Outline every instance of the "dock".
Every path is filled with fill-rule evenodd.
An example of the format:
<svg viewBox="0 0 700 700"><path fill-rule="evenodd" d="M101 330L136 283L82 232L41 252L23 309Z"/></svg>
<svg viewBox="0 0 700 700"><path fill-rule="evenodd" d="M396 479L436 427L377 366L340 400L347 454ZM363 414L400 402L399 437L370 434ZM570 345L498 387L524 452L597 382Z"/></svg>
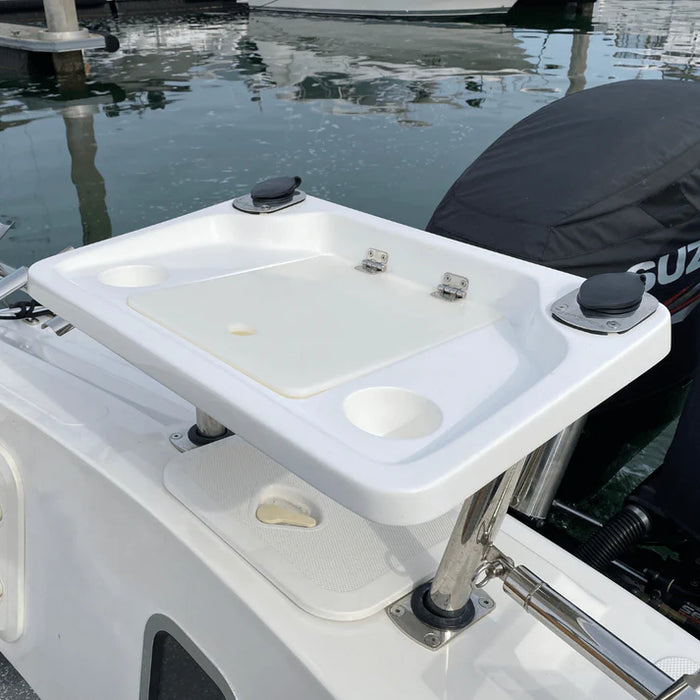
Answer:
<svg viewBox="0 0 700 700"><path fill-rule="evenodd" d="M44 0L44 11L46 22L46 27L0 22L0 67L32 73L54 73L62 80L84 79L85 73L82 51L86 49L102 48L108 51L116 51L119 47L119 41L113 35L94 33L79 27L75 0Z"/></svg>

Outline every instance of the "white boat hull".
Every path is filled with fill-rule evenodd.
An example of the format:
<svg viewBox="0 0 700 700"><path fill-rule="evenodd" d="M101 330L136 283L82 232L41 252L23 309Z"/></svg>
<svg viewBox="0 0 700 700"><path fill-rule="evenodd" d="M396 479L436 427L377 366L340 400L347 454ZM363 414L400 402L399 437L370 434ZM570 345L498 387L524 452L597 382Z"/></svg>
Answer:
<svg viewBox="0 0 700 700"><path fill-rule="evenodd" d="M159 268L143 264L155 250L160 264L176 273L220 280L217 265L255 271L279 266L293 250L298 262L342 255L361 284L378 282L384 308L401 269L420 280L400 290L413 306L413 288L422 287L431 306L420 322L445 315L445 299L427 293L448 262L439 255L450 246L450 264L470 255L471 304L499 283L509 301L500 312L538 333L526 338L528 351L547 334L548 301L570 288L573 278L515 261L488 262L492 253L445 242L309 197L296 212L252 217L222 202L194 225L200 213L146 231L33 264L27 291L42 303L50 287L64 317L82 329L60 337L41 324L9 319L0 323L0 651L44 700L159 700L168 684L185 700L367 699L440 700L583 699L624 700L628 694L512 600L496 580L474 598L482 610L477 622L439 649L430 643L433 633L411 637L396 626L396 602L433 576L457 514L446 510L479 487L485 467L475 470L474 483L456 484L432 520L409 517L420 503L397 500L393 516L387 494L375 511L387 521L369 520L346 507L347 492L340 488L335 499L288 471L295 444L286 438L284 422L294 415L291 400L265 404L266 414L216 413L239 434L188 451L182 442L194 420L195 407L165 387L190 391L184 381L202 381L203 392L190 398L197 403L222 387L219 358L203 380L193 346L168 365L147 353L169 349L148 341L149 322L141 321L137 288L157 285ZM494 544L546 581L652 663L697 668L700 643L649 606L518 521L507 519ZM527 439L537 444L567 423L565 411L583 411L650 364L668 343L668 312L664 311L623 337L576 336L573 328L560 328L568 353L550 371L544 349L530 366L543 372L528 383L539 388L529 412L553 416L549 429L529 421ZM356 271L357 253L375 242L393 252L391 273L379 278ZM353 453L332 443L317 471L358 463L360 436L354 432ZM290 507L316 521L307 529L260 517L260 507ZM191 665L166 659L163 639L183 647L195 667L193 690L182 690L180 670ZM519 399L510 397L509 463L530 449L513 418ZM485 376L489 366L502 366L490 342L488 355L458 349L451 355L470 359ZM103 299L131 298L130 305L104 302L104 312L90 316L91 280L106 287ZM150 373L160 361L162 385L129 362L131 323L145 349L134 359ZM422 375L436 385L444 375L459 387L441 354ZM330 436L327 403L315 414L308 407L302 418ZM252 439L259 416L275 426L272 437L257 428L269 453L255 448ZM396 465L372 461L363 495L372 503L372 470L387 475ZM320 284L315 288L338 309L343 296ZM87 330L107 344L121 338L121 357L86 335ZM291 363L291 335L274 343ZM249 390L243 381L229 392L237 401ZM20 269L5 280L5 294L24 274ZM206 248L206 235L235 249ZM77 287L80 307L65 300ZM371 299L363 304L363 318L368 322ZM234 226L214 226L240 220L240 238ZM453 395L462 409L466 392ZM449 313L464 317L466 304ZM508 424L498 421L498 440ZM123 253L133 245L136 259ZM406 475L406 458L397 471Z"/></svg>
<svg viewBox="0 0 700 700"><path fill-rule="evenodd" d="M62 339L18 321L0 327L0 443L19 466L27 524L22 633L16 641L0 641L0 649L45 700L148 700L149 630L169 620L194 644L225 684L239 700L296 697L312 700L402 698L406 700L503 700L550 697L581 699L624 700L630 696L507 598L496 583L488 586L497 609L444 650L432 653L398 631L383 610L360 620L343 622L319 618L301 609L170 494L163 484L163 468L176 453L167 436L175 427L191 420L193 408L76 330ZM515 520L507 519L497 543L517 560L541 575L648 658L656 662L669 657L700 660L699 642L619 587ZM4 573L10 564L6 553L0 553Z"/></svg>
<svg viewBox="0 0 700 700"><path fill-rule="evenodd" d="M516 0L437 0L433 2L425 2L425 0L384 0L380 3L369 0L272 0L249 0L248 5L250 9L267 11L333 15L341 16L426 18L438 18L467 17L473 15L506 13L514 4Z"/></svg>

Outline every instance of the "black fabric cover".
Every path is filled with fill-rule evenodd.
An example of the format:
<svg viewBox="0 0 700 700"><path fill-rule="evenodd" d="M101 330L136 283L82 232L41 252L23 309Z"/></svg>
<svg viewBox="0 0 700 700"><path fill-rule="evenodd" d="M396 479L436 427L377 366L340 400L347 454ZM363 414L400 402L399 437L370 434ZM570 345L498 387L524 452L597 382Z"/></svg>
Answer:
<svg viewBox="0 0 700 700"><path fill-rule="evenodd" d="M614 83L577 93L548 105L518 123L487 149L455 182L432 215L427 231L585 277L597 274L630 270L645 274L646 289L669 307L674 323L671 355L656 367L597 409L590 417L566 476L561 495L576 498L593 489L616 468L617 458L640 430L650 434L669 417L668 412L681 386L690 379L698 362L698 338L700 334L700 91L700 85L682 81L643 80Z"/></svg>
<svg viewBox="0 0 700 700"><path fill-rule="evenodd" d="M645 273L647 289L670 308L676 325L692 317L696 327L698 314L690 314L700 300L700 85L679 81L642 80L614 83L573 94L542 108L515 125L486 150L455 182L435 211L426 229L430 232L586 277L601 273L631 270ZM692 345L696 330L674 328L674 339L690 332L692 337L675 343L674 352L685 353L675 358L671 379L688 380L695 363L685 350Z"/></svg>
<svg viewBox="0 0 700 700"><path fill-rule="evenodd" d="M615 83L574 94L542 108L511 128L479 157L452 186L432 216L426 230L586 277L599 273L628 269L633 263L657 259L663 252L675 253L680 245L700 240L700 86L683 82L647 80Z"/></svg>

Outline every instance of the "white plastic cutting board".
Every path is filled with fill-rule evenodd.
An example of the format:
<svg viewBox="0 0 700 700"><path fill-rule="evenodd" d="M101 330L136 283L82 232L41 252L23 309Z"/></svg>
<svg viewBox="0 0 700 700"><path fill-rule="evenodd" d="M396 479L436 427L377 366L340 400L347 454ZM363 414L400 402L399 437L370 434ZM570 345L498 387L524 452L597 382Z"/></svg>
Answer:
<svg viewBox="0 0 700 700"><path fill-rule="evenodd" d="M448 303L431 296L420 286L391 274L372 275L359 272L346 260L329 255L325 255L205 281L139 293L128 297L129 306L276 392L291 398L309 397L494 321L501 315L487 306L470 302Z"/></svg>

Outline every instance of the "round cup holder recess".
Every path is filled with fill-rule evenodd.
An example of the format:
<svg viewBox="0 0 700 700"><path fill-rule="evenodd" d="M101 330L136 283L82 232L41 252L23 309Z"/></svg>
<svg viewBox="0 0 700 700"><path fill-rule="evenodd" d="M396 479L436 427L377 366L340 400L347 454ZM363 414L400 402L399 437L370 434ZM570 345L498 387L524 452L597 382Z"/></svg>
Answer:
<svg viewBox="0 0 700 700"><path fill-rule="evenodd" d="M442 423L443 418L441 409L430 399L406 389L395 387L372 387L356 391L345 399L343 409L346 417L355 427L374 436L392 439L413 439L425 437L436 431Z"/></svg>
<svg viewBox="0 0 700 700"><path fill-rule="evenodd" d="M106 269L99 273L98 277L98 281L106 285L116 287L145 287L159 284L167 280L169 276L168 272L165 267L150 265L127 265Z"/></svg>

